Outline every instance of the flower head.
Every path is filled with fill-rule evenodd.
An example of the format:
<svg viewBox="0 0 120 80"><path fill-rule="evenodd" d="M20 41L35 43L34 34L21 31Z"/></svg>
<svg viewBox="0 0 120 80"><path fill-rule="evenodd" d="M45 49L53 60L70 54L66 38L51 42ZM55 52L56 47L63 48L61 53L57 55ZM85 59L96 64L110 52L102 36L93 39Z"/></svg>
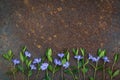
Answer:
<svg viewBox="0 0 120 80"><path fill-rule="evenodd" d="M106 56L102 58L104 61L105 62L109 62L110 61L107 56Z"/></svg>
<svg viewBox="0 0 120 80"><path fill-rule="evenodd" d="M100 57L95 58L97 57L93 57L92 60L94 62L98 62L100 58Z"/></svg>
<svg viewBox="0 0 120 80"><path fill-rule="evenodd" d="M62 58L64 57L64 53L58 53L58 55L61 59Z"/></svg>
<svg viewBox="0 0 120 80"><path fill-rule="evenodd" d="M66 70L70 65L70 63L69 62L65 62L67 63L63 64L63 66Z"/></svg>
<svg viewBox="0 0 120 80"><path fill-rule="evenodd" d="M80 55L76 55L76 56L73 57L78 60L78 61L84 58Z"/></svg>
<svg viewBox="0 0 120 80"><path fill-rule="evenodd" d="M90 54L89 53L89 58L88 59L93 61L94 62L98 62L100 58L101 57L94 57Z"/></svg>
<svg viewBox="0 0 120 80"><path fill-rule="evenodd" d="M37 64L41 62L41 58L36 58L33 60L33 64L36 64L37 62Z"/></svg>
<svg viewBox="0 0 120 80"><path fill-rule="evenodd" d="M25 51L25 56L27 57L31 57L31 53L30 53L27 51Z"/></svg>
<svg viewBox="0 0 120 80"><path fill-rule="evenodd" d="M47 63L42 63L41 67L40 65L41 70L46 70L47 69L49 64Z"/></svg>
<svg viewBox="0 0 120 80"><path fill-rule="evenodd" d="M58 66L62 65L61 61L57 59L54 59L55 66L56 65L60 65Z"/></svg>
<svg viewBox="0 0 120 80"><path fill-rule="evenodd" d="M90 53L89 55L89 60L92 60L93 58L93 57Z"/></svg>
<svg viewBox="0 0 120 80"><path fill-rule="evenodd" d="M20 63L21 62L17 59L13 59L12 61L14 65L16 65Z"/></svg>
<svg viewBox="0 0 120 80"><path fill-rule="evenodd" d="M31 64L30 66L31 70L36 70L37 68L36 69L35 65Z"/></svg>

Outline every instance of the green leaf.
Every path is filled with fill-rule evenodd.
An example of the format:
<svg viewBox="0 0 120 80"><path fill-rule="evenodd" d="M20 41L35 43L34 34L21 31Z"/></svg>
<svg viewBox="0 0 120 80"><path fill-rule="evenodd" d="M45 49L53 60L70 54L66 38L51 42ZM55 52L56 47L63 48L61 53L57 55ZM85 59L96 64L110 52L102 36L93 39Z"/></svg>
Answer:
<svg viewBox="0 0 120 80"><path fill-rule="evenodd" d="M52 49L50 48L48 48L46 52L46 56L49 57L53 56L52 55Z"/></svg>
<svg viewBox="0 0 120 80"><path fill-rule="evenodd" d="M18 65L17 68L17 70L22 71L20 72L24 73L24 67L22 65Z"/></svg>
<svg viewBox="0 0 120 80"><path fill-rule="evenodd" d="M116 70L113 74L112 77L115 77L120 74L120 70Z"/></svg>
<svg viewBox="0 0 120 80"><path fill-rule="evenodd" d="M22 49L23 54L26 50L27 48L25 45Z"/></svg>
<svg viewBox="0 0 120 80"><path fill-rule="evenodd" d="M64 70L64 73L69 74L67 75L72 75L69 69L65 69L67 70Z"/></svg>
<svg viewBox="0 0 120 80"><path fill-rule="evenodd" d="M79 61L78 66L80 69L83 65L83 62L81 61Z"/></svg>
<svg viewBox="0 0 120 80"><path fill-rule="evenodd" d="M103 65L99 65L97 68L97 70L103 70Z"/></svg>
<svg viewBox="0 0 120 80"><path fill-rule="evenodd" d="M60 67L57 66L55 69L55 73L60 70Z"/></svg>
<svg viewBox="0 0 120 80"><path fill-rule="evenodd" d="M65 64L66 62L66 58L63 58L62 60L62 64Z"/></svg>
<svg viewBox="0 0 120 80"><path fill-rule="evenodd" d="M79 50L77 49L72 48L74 49L72 50L75 56L78 55Z"/></svg>
<svg viewBox="0 0 120 80"><path fill-rule="evenodd" d="M99 56L102 50L100 49L97 50L97 55Z"/></svg>
<svg viewBox="0 0 120 80"><path fill-rule="evenodd" d="M28 68L29 68L31 63L32 63L32 60L28 61L30 60L25 60L27 67Z"/></svg>
<svg viewBox="0 0 120 80"><path fill-rule="evenodd" d="M48 61L52 63L53 60L51 56L46 57L48 58Z"/></svg>
<svg viewBox="0 0 120 80"><path fill-rule="evenodd" d="M8 54L4 54L2 55L4 59L9 60L9 58Z"/></svg>
<svg viewBox="0 0 120 80"><path fill-rule="evenodd" d="M68 62L70 58L70 54L67 50L67 60Z"/></svg>
<svg viewBox="0 0 120 80"><path fill-rule="evenodd" d="M83 67L82 70L83 73L86 73L88 71L88 67Z"/></svg>
<svg viewBox="0 0 120 80"><path fill-rule="evenodd" d="M117 62L119 58L119 54L117 53L115 53L114 58L114 62Z"/></svg>
<svg viewBox="0 0 120 80"><path fill-rule="evenodd" d="M48 70L52 72L53 70L53 69L52 65L49 65L48 68Z"/></svg>
<svg viewBox="0 0 120 80"><path fill-rule="evenodd" d="M45 78L42 80L51 80L51 77L49 75L45 74Z"/></svg>
<svg viewBox="0 0 120 80"><path fill-rule="evenodd" d="M9 60L7 61L11 61L13 57L13 53L12 50L9 50L8 52L2 55L4 59Z"/></svg>
<svg viewBox="0 0 120 80"><path fill-rule="evenodd" d="M105 56L106 54L106 50L101 50L98 56L100 57L100 58Z"/></svg>
<svg viewBox="0 0 120 80"><path fill-rule="evenodd" d="M108 69L108 73L111 77L113 73L111 69L110 68Z"/></svg>
<svg viewBox="0 0 120 80"><path fill-rule="evenodd" d="M21 51L20 54L20 59L23 63L25 61L25 57L23 53Z"/></svg>
<svg viewBox="0 0 120 80"><path fill-rule="evenodd" d="M94 80L94 78L93 77L89 77L89 80Z"/></svg>
<svg viewBox="0 0 120 80"><path fill-rule="evenodd" d="M82 54L83 57L85 54L85 49L84 48L80 48L80 50Z"/></svg>
<svg viewBox="0 0 120 80"><path fill-rule="evenodd" d="M32 76L32 70L29 70L28 75L28 77Z"/></svg>

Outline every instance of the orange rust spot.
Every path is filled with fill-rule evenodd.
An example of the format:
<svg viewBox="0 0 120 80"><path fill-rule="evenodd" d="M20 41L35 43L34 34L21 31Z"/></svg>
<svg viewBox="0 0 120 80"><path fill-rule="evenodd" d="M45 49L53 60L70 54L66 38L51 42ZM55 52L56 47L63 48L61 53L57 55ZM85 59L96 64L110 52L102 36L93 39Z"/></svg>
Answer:
<svg viewBox="0 0 120 80"><path fill-rule="evenodd" d="M41 47L40 43L38 46L37 44L37 48L41 48Z"/></svg>
<svg viewBox="0 0 120 80"><path fill-rule="evenodd" d="M58 7L57 10L57 11L61 12L59 11L62 11L62 7Z"/></svg>
<svg viewBox="0 0 120 80"><path fill-rule="evenodd" d="M53 35L54 38L58 37L56 36L58 35Z"/></svg>

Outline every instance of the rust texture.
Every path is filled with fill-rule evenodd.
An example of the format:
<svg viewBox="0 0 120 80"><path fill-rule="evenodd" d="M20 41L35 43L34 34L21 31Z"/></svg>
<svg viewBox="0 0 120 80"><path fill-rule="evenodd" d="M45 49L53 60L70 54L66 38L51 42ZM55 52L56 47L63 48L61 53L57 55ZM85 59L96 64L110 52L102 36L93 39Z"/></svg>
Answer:
<svg viewBox="0 0 120 80"><path fill-rule="evenodd" d="M1 54L6 52L7 50L11 49L15 52L16 56L19 52L21 48L21 46L26 45L33 55L36 56L40 55L40 56L44 55L46 48L51 47L54 51L55 56L58 52L63 50L67 48L67 49L83 47L84 48L89 52L95 54L98 48L106 49L108 53L107 52L108 56L112 57L115 51L116 52L120 52L120 4L120 0L0 0L0 52ZM1 63L0 61L0 66L5 64ZM0 69L2 69L1 66ZM2 73L0 75L2 75L3 71ZM120 66L119 64L118 67Z"/></svg>

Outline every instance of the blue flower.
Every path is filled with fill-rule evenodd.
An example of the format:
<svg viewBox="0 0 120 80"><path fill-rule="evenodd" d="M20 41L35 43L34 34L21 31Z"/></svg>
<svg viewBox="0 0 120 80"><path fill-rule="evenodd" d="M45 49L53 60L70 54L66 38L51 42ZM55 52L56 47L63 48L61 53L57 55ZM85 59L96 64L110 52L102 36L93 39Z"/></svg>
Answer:
<svg viewBox="0 0 120 80"><path fill-rule="evenodd" d="M58 66L62 65L61 61L57 59L54 59L55 66L56 65L60 65Z"/></svg>
<svg viewBox="0 0 120 80"><path fill-rule="evenodd" d="M106 56L102 58L104 61L105 62L109 62L110 61L107 56Z"/></svg>
<svg viewBox="0 0 120 80"><path fill-rule="evenodd" d="M36 58L33 60L33 64L36 64L37 62L37 64L41 62L41 58Z"/></svg>
<svg viewBox="0 0 120 80"><path fill-rule="evenodd" d="M92 60L94 62L98 62L100 58L100 57L95 58L97 57L93 57Z"/></svg>
<svg viewBox="0 0 120 80"><path fill-rule="evenodd" d="M31 53L30 53L27 51L25 51L25 56L27 57L31 57Z"/></svg>
<svg viewBox="0 0 120 80"><path fill-rule="evenodd" d="M93 57L90 53L89 55L89 60L92 60L93 58Z"/></svg>
<svg viewBox="0 0 120 80"><path fill-rule="evenodd" d="M64 57L64 53L58 53L58 55L61 59L62 58Z"/></svg>
<svg viewBox="0 0 120 80"><path fill-rule="evenodd" d="M47 63L42 63L41 67L40 65L41 70L46 70L47 69L49 64Z"/></svg>
<svg viewBox="0 0 120 80"><path fill-rule="evenodd" d="M13 59L12 61L14 65L16 65L20 63L21 62L17 59Z"/></svg>
<svg viewBox="0 0 120 80"><path fill-rule="evenodd" d="M73 57L78 60L78 61L84 58L80 55L76 55L76 56Z"/></svg>
<svg viewBox="0 0 120 80"><path fill-rule="evenodd" d="M65 62L67 63L63 64L63 66L66 70L70 65L70 63L69 62Z"/></svg>
<svg viewBox="0 0 120 80"><path fill-rule="evenodd" d="M91 56L93 55L89 54L89 58L88 59L93 61L94 62L98 62L100 58L101 57L96 57L98 58Z"/></svg>
<svg viewBox="0 0 120 80"><path fill-rule="evenodd" d="M31 70L36 70L37 68L36 69L35 65L31 64L30 66Z"/></svg>

